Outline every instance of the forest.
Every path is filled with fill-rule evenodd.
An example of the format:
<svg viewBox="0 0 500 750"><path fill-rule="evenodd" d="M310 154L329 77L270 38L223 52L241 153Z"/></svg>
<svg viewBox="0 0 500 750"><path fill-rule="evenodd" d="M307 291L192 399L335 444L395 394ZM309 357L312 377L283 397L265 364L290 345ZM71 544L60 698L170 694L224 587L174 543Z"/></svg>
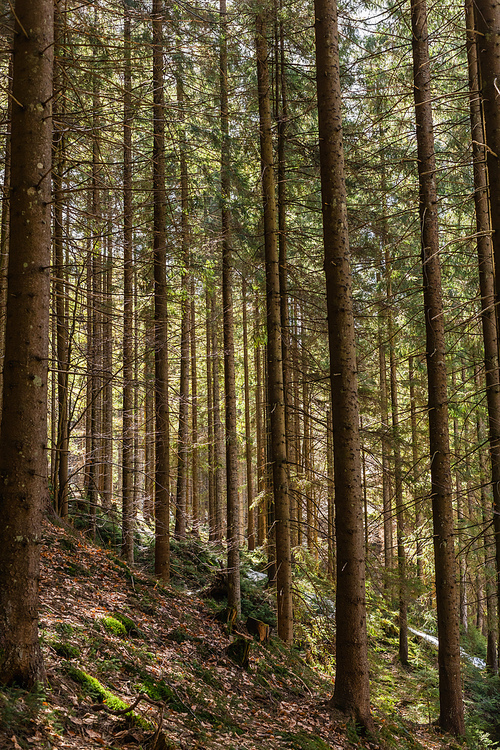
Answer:
<svg viewBox="0 0 500 750"><path fill-rule="evenodd" d="M499 349L500 247L500 0L404 0L240 0L0 0L0 406L0 747L263 748L489 748L500 742L500 354ZM274 706L257 727L245 724L256 694ZM216 710L184 683L221 691Z"/></svg>

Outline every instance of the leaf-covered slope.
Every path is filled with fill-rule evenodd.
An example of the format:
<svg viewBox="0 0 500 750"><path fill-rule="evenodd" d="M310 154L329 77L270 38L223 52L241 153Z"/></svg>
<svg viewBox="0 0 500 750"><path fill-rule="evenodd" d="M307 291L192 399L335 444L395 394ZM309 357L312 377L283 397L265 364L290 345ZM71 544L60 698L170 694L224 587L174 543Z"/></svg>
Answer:
<svg viewBox="0 0 500 750"><path fill-rule="evenodd" d="M0 748L123 748L138 749L193 748L247 750L281 749L325 750L352 747L382 747L381 739L362 738L326 705L332 688L292 650L288 650L276 639L265 645L252 643L249 671L239 668L228 658L227 649L233 637L199 598L162 585L139 570L131 570L117 557L58 527L46 525L42 557L40 630L47 672L47 687L34 696L14 689L0 691L1 724ZM435 734L408 725L413 737L411 747L440 747ZM122 711L141 698L131 715Z"/></svg>

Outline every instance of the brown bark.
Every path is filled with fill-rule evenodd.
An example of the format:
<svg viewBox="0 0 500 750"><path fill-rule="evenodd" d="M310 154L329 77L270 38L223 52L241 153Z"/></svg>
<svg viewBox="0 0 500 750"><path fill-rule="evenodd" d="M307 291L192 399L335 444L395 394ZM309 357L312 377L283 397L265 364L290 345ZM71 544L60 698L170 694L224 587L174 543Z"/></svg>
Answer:
<svg viewBox="0 0 500 750"><path fill-rule="evenodd" d="M258 332L259 322L259 313L256 291L254 302L254 362L256 377L255 389L256 419L257 474L258 490L260 497L257 509L257 542L258 546L263 546L266 533L266 516L264 511L265 505L265 500L262 496L266 489L265 476L265 441L263 411L262 380L261 349Z"/></svg>
<svg viewBox="0 0 500 750"><path fill-rule="evenodd" d="M222 281L224 362L226 453L227 546L228 590L228 607L234 607L240 616L241 611L239 540L240 517L238 484L238 450L236 384L234 345L234 324L232 290L233 262L231 243L231 218L228 204L230 199L230 161L228 99L227 35L228 31L226 4L226 0L220 0L221 41L220 46L220 85L221 145L220 177L221 181Z"/></svg>
<svg viewBox="0 0 500 750"><path fill-rule="evenodd" d="M168 335L166 266L166 209L165 164L164 78L163 67L163 0L153 0L152 13L153 39L153 78L154 90L153 113L153 171L154 229L153 250L155 325L155 428L156 432L155 449L155 574L164 581L168 581L170 576L170 490L169 420L167 343Z"/></svg>
<svg viewBox="0 0 500 750"><path fill-rule="evenodd" d="M10 188L11 156L12 86L13 58L11 53L9 57L8 78L7 125L6 130L4 160L4 174L2 194L1 222L0 233L0 366L0 405L2 397L5 341L5 326L7 291L7 272L9 245Z"/></svg>
<svg viewBox="0 0 500 750"><path fill-rule="evenodd" d="M219 379L220 363L216 300L214 291L211 295L211 326L212 340L211 344L212 356L212 383L214 447L214 500L215 522L215 539L219 541L223 538L224 515L223 511L224 487L224 471L223 444L224 438L221 418L220 377Z"/></svg>
<svg viewBox="0 0 500 750"><path fill-rule="evenodd" d="M175 526L175 537L179 539L185 538L186 534L188 476L189 409L189 374L190 356L189 352L190 340L189 332L190 328L189 279L189 228L188 217L189 211L188 178L185 136L183 125L184 121L184 91L182 81L178 75L177 82L177 100L181 129L179 144L180 160L181 233L181 261L183 265L181 277L181 331L180 356L179 411L177 455L177 480Z"/></svg>
<svg viewBox="0 0 500 750"><path fill-rule="evenodd" d="M199 500L199 471L198 448L198 399L197 366L196 327L195 292L194 278L192 275L190 290L191 301L190 306L190 338L191 360L191 447L192 451L191 456L192 492L192 522L195 533L198 533L200 521Z"/></svg>
<svg viewBox="0 0 500 750"><path fill-rule="evenodd" d="M291 587L291 558L288 479L282 351L280 285L276 206L273 165L272 125L270 102L270 86L267 60L268 56L265 23L262 15L257 17L257 32L256 37L260 132L262 190L264 209L264 232L266 284L267 338L267 366L268 402L270 413L271 458L274 508L274 531L276 547L276 575L278 634L283 641L291 643L293 636L292 598Z"/></svg>
<svg viewBox="0 0 500 750"><path fill-rule="evenodd" d="M412 474L413 496L415 507L416 549L417 573L419 580L423 581L423 568L424 552L421 534L423 521L422 508L422 502L418 495L418 473L417 469L418 461L418 444L416 403L415 384L414 359L411 354L408 360L409 376L410 406L411 439L412 443Z"/></svg>
<svg viewBox="0 0 500 750"><path fill-rule="evenodd" d="M242 278L243 346L244 382L245 416L245 450L247 501L247 531L248 547L249 551L254 551L256 542L255 525L255 512L253 507L254 499L253 471L252 466L252 445L251 432L250 399L248 341L247 306L247 287L244 275Z"/></svg>
<svg viewBox="0 0 500 750"><path fill-rule="evenodd" d="M335 501L337 550L336 642L337 661L335 687L332 705L354 718L369 730L374 726L371 716L367 648L365 586L365 569L357 380L357 371L348 232L343 148L338 43L337 9L334 0L315 0L315 26L320 160L327 302L334 443Z"/></svg>
<svg viewBox="0 0 500 750"><path fill-rule="evenodd" d="M497 149L500 145L498 130L495 126L497 115L497 92L493 91L490 78L500 73L500 67L493 42L500 43L500 5L492 2L486 9L483 2L476 2L476 7L481 19L477 21L478 30L485 34L486 29L497 28L497 33L487 39L481 37L479 56L476 42L474 8L473 0L466 0L467 50L469 75L471 128L474 177L474 191L481 304L481 313L484 349L491 474L491 485L493 496L493 517L495 548L497 591L497 598L500 603L500 373L497 308L499 297L498 287L500 273L495 273L494 252L497 263L500 259L500 228L497 215L492 226L493 208L499 205L500 178L498 156L489 153L495 147L490 140L498 138ZM479 65L479 60L489 73L481 85ZM489 100L484 102L484 114L487 126L486 135L481 98L493 97L493 105ZM490 182L491 208L488 190L488 178ZM485 148L485 134L489 149ZM497 634L500 629L497 622ZM499 67L490 68L491 64Z"/></svg>
<svg viewBox="0 0 500 750"><path fill-rule="evenodd" d="M465 733L461 682L458 607L455 566L451 471L450 461L445 341L439 250L436 177L431 97L426 1L422 0L411 0L413 66L419 183L419 206L421 233L429 407L429 427L431 466L431 483L439 649L438 653L440 706L440 727L459 736Z"/></svg>
<svg viewBox="0 0 500 750"><path fill-rule="evenodd" d="M206 386L207 390L207 422L208 444L208 513L209 541L213 541L217 540L215 497L215 458L214 425L213 394L214 390L213 383L213 366L212 343L211 293L207 281L206 292L206 360L207 382Z"/></svg>
<svg viewBox="0 0 500 750"><path fill-rule="evenodd" d="M56 65L54 75L54 90L60 96L54 108L53 169L53 194L54 206L53 213L54 231L53 248L55 280L54 289L56 316L57 389L57 428L55 466L53 481L53 489L56 512L63 518L68 517L68 462L69 440L68 403L68 322L66 314L66 275L63 232L63 178L65 167L65 144L63 123L64 113L64 98L62 90L62 79L60 68ZM54 23L56 63L64 41L64 23L58 2L54 7Z"/></svg>
<svg viewBox="0 0 500 750"><path fill-rule="evenodd" d="M133 231L132 172L132 78L131 55L131 28L130 9L125 2L124 7L124 109L123 132L123 274L124 281L123 302L123 383L122 410L122 554L129 562L133 562L134 553L133 534L133 441L134 437L133 414Z"/></svg>
<svg viewBox="0 0 500 750"><path fill-rule="evenodd" d="M335 507L334 464L333 439L333 425L331 407L327 412L327 471L328 493L327 497L328 509L328 555L327 568L328 574L333 580L335 572L335 542L334 538L335 522Z"/></svg>
<svg viewBox="0 0 500 750"><path fill-rule="evenodd" d="M45 678L42 656L38 640L38 598L39 558L42 511L48 502L47 453L47 378L50 291L49 272L51 261L50 181L52 138L53 0L17 0L15 5L16 25L14 52L11 155L12 154L7 314L5 340L5 359L2 420L0 435L0 624L0 682L31 688Z"/></svg>

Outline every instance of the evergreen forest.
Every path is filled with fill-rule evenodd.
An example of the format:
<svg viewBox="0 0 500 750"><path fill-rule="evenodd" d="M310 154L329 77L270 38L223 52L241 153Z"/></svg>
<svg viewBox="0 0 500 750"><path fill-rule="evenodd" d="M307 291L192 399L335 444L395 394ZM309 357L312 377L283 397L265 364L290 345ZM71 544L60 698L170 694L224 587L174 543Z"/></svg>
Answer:
<svg viewBox="0 0 500 750"><path fill-rule="evenodd" d="M0 662L0 748L143 750L338 750L345 748L484 750L500 744L500 334L500 0L275 0L0 0Z"/></svg>

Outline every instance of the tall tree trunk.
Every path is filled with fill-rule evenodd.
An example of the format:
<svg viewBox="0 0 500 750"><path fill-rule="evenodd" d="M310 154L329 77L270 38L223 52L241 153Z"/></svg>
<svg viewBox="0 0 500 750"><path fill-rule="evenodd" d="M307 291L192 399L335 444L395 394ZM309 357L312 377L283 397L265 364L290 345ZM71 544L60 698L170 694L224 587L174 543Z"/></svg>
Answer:
<svg viewBox="0 0 500 750"><path fill-rule="evenodd" d="M255 387L256 440L257 454L257 472L258 492L260 497L257 509L257 542L258 546L263 546L266 534L265 498L264 497L266 488L265 477L265 439L263 413L262 370L261 346L259 335L259 311L256 291L254 301L254 364L256 376Z"/></svg>
<svg viewBox="0 0 500 750"><path fill-rule="evenodd" d="M382 495L384 539L384 564L385 570L384 589L388 589L391 576L393 553L393 529L389 458L390 454L389 424L388 407L387 380L386 346L387 330L387 317L386 300L380 303L378 315L378 344L380 391L381 430L382 472Z"/></svg>
<svg viewBox="0 0 500 750"><path fill-rule="evenodd" d="M212 322L212 308L211 299L212 293L209 289L208 280L206 283L206 361L207 381L206 385L207 393L207 412L208 454L208 513L209 541L215 541L217 538L216 515L215 478L215 449L213 395L214 391L213 381Z"/></svg>
<svg viewBox="0 0 500 750"><path fill-rule="evenodd" d="M170 469L169 436L168 369L167 349L168 333L167 306L166 258L166 213L164 87L163 58L163 19L164 5L163 0L153 0L152 13L153 39L153 85L154 89L153 112L153 164L154 236L153 243L155 332L155 428L156 432L155 447L155 574L164 581L168 581L170 576Z"/></svg>
<svg viewBox="0 0 500 750"><path fill-rule="evenodd" d="M5 340L5 361L0 451L0 679L2 684L32 688L45 679L43 660L38 640L38 593L40 538L43 509L48 502L47 453L47 398L51 244L51 188L53 33L53 0L17 0L15 4L16 27L15 31L12 108L12 154L7 314Z"/></svg>
<svg viewBox="0 0 500 750"><path fill-rule="evenodd" d="M238 450L236 384L234 345L234 324L232 290L233 262L231 243L231 219L229 206L230 194L230 155L229 132L228 96L227 34L228 30L226 0L220 0L220 103L221 125L221 155L220 168L221 192L222 270L224 364L226 455L227 544L228 592L228 607L235 607L239 616L241 612L240 569L239 547L240 515L238 485Z"/></svg>
<svg viewBox="0 0 500 750"><path fill-rule="evenodd" d="M276 546L276 580L278 623L278 634L283 641L291 643L293 636L292 596L291 587L291 555L288 482L282 352L279 259L273 161L272 126L269 89L268 56L265 23L263 16L258 16L256 37L261 159L262 189L264 208L264 233L266 274L267 350L268 383L271 430L271 453L274 507L274 523Z"/></svg>
<svg viewBox="0 0 500 750"><path fill-rule="evenodd" d="M57 385L57 403L56 470L53 483L56 510L65 520L68 515L68 463L69 441L68 398L68 379L69 373L68 350L68 322L66 314L66 273L64 252L63 201L63 177L65 169L65 144L63 123L64 111L64 96L62 96L62 71L60 62L54 72L54 91L60 95L60 105L54 108L54 148L53 193L54 207L53 212L54 230L53 249L55 273L54 293L55 297L56 319ZM64 40L64 23L59 1L54 7L55 54L59 56Z"/></svg>
<svg viewBox="0 0 500 750"><path fill-rule="evenodd" d="M125 2L124 7L124 109L123 132L123 273L124 282L123 303L123 376L122 419L122 553L129 563L134 560L133 526L133 272L133 213L132 158L132 77L131 54L131 23L129 6Z"/></svg>
<svg viewBox="0 0 500 750"><path fill-rule="evenodd" d="M337 8L334 0L315 0L315 27L320 160L327 302L334 441L335 501L337 548L336 643L337 658L335 688L332 705L352 716L369 730L374 726L371 716L367 650L364 545L356 355L344 169L338 42Z"/></svg>
<svg viewBox="0 0 500 750"><path fill-rule="evenodd" d="M195 534L199 533L200 518L199 503L199 470L198 447L198 394L197 371L196 323L195 292L194 276L191 276L190 297L191 295L190 324L191 374L191 444L192 448L191 459L192 487L192 523Z"/></svg>
<svg viewBox="0 0 500 750"><path fill-rule="evenodd" d="M189 300L189 235L188 215L189 211L188 178L184 124L184 91L182 81L179 74L177 80L177 102L181 127L179 143L180 161L181 224L181 262L183 266L181 282L181 329L180 358L179 412L177 455L177 480L175 537L181 539L186 537L186 526L188 475L189 408L189 368L190 362L189 347L190 343L189 328L190 307Z"/></svg>
<svg viewBox="0 0 500 750"><path fill-rule="evenodd" d="M335 542L334 538L335 528L335 509L334 505L335 501L334 468L333 431L332 413L330 408L328 408L327 415L327 472L328 492L327 496L328 510L328 554L327 569L329 577L333 580L335 573Z"/></svg>
<svg viewBox="0 0 500 750"><path fill-rule="evenodd" d="M7 272L9 245L10 201L11 145L12 97L12 85L13 57L11 53L9 57L8 79L7 124L5 137L4 168L2 198L0 237L0 405L2 399L5 345L5 327L7 292Z"/></svg>
<svg viewBox="0 0 500 750"><path fill-rule="evenodd" d="M440 712L439 724L443 729L457 735L465 734L461 679L457 589L454 550L454 538L449 439L445 341L439 249L436 179L428 42L426 0L411 0L411 11L414 89L420 201L419 206L421 233L429 407L429 433L430 441L433 526L439 649L438 654L439 674Z"/></svg>
<svg viewBox="0 0 500 750"><path fill-rule="evenodd" d="M255 528L255 514L253 506L254 501L252 459L251 419L250 416L250 397L248 343L247 304L247 288L245 276L243 274L242 279L243 343L244 385L245 413L245 447L246 469L247 505L247 529L248 549L252 552L255 548L256 539Z"/></svg>
<svg viewBox="0 0 500 750"><path fill-rule="evenodd" d="M422 502L419 496L417 487L418 481L418 473L417 469L418 461L418 444L415 387L414 356L410 355L408 360L409 376L410 406L411 439L412 445L412 468L411 473L413 489L413 498L415 506L416 547L417 575L421 582L423 579L423 569L424 553L421 530L423 522L422 509Z"/></svg>
<svg viewBox="0 0 500 750"><path fill-rule="evenodd" d="M212 340L211 344L212 354L213 418L214 442L214 499L215 521L215 537L219 542L223 537L223 525L224 521L223 504L224 493L223 488L224 469L223 448L224 437L220 409L220 380L219 376L220 366L217 315L217 308L214 289L211 295L211 324Z"/></svg>
<svg viewBox="0 0 500 750"><path fill-rule="evenodd" d="M497 630L498 624L496 616L496 594L495 575L492 576L491 551L494 547L494 536L488 528L490 522L492 509L490 492L486 492L488 471L485 451L481 449L479 458L480 464L481 504L482 522L484 530L482 537L484 566L485 572L487 645L486 667L489 674L498 674ZM485 442L485 427L481 412L477 409L476 418L476 429L478 445L482 446ZM476 389L478 393L481 387L479 373L479 368L476 364L475 373Z"/></svg>
<svg viewBox="0 0 500 750"><path fill-rule="evenodd" d="M112 295L113 279L113 234L111 206L108 211L107 222L105 259L103 271L103 318L102 322L103 342L103 389L102 400L103 404L102 427L103 434L102 457L102 483L102 499L104 508L109 511L112 505L113 489L113 377L112 369L113 361L113 299Z"/></svg>
<svg viewBox="0 0 500 750"><path fill-rule="evenodd" d="M500 44L500 3L492 3L476 2L477 11L480 17L477 22L478 30L484 34L487 29L496 28L496 35L481 38L479 56L475 30L474 5L472 0L466 0L467 47L470 96L470 108L474 177L474 191L481 304L481 313L484 349L491 471L491 484L493 496L493 517L495 548L497 591L497 598L500 603L500 374L497 303L500 298L498 287L500 276L496 263L500 260L500 227L498 215L492 213L500 204L500 170L498 152L490 153L491 149L500 147L500 138L494 146L491 140L500 137L495 125L497 113L497 93L490 84L489 76L500 74L500 67L493 43ZM489 72L482 86L479 74L479 62L482 58L482 67ZM489 148L485 148L485 131L481 98L490 98L484 102L484 113L487 120L486 138ZM488 174L490 183L491 207L488 192ZM496 629L500 635L500 621ZM497 262L492 261L494 251ZM500 605L497 613L500 620ZM492 218L494 232L492 236Z"/></svg>

